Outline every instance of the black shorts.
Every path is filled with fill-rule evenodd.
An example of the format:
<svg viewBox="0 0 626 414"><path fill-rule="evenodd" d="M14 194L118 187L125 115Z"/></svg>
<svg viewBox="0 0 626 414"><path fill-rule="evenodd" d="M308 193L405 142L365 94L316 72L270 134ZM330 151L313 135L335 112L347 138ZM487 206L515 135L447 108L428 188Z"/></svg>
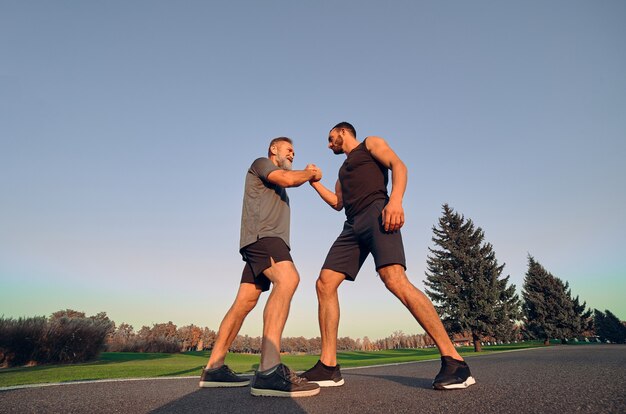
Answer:
<svg viewBox="0 0 626 414"><path fill-rule="evenodd" d="M343 230L330 249L322 268L344 273L348 280L354 281L361 267L369 254L372 253L377 270L390 264L401 264L406 270L406 262L402 238L400 231L392 232L385 232L381 221L383 208L386 204L385 199L374 202L351 220L345 221Z"/></svg>
<svg viewBox="0 0 626 414"><path fill-rule="evenodd" d="M275 263L283 261L293 261L287 245L281 238L275 237L265 237L241 249L242 258L246 263L242 272L241 283L251 283L256 285L263 291L269 290L271 281L262 273L271 266L271 258Z"/></svg>

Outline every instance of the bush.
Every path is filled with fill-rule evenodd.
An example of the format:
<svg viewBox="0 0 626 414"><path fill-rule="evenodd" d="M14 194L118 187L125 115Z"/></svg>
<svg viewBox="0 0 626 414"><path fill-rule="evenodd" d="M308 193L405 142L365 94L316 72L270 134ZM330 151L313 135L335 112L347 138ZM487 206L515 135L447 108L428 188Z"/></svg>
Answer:
<svg viewBox="0 0 626 414"><path fill-rule="evenodd" d="M93 318L60 316L49 320L43 317L20 318L16 320L12 318L0 318L0 363L4 366L17 366L32 363L42 364L51 363L72 363L89 361L97 358L103 347L107 335L112 331L114 324L107 318Z"/></svg>
<svg viewBox="0 0 626 414"><path fill-rule="evenodd" d="M95 359L103 349L105 340L114 325L107 320L88 318L76 318L63 316L48 322L36 354L37 363L72 363L89 361Z"/></svg>
<svg viewBox="0 0 626 414"><path fill-rule="evenodd" d="M5 366L12 366L23 365L32 362L43 332L46 326L46 318L42 317L37 317L21 318L17 319L0 317L0 365Z"/></svg>

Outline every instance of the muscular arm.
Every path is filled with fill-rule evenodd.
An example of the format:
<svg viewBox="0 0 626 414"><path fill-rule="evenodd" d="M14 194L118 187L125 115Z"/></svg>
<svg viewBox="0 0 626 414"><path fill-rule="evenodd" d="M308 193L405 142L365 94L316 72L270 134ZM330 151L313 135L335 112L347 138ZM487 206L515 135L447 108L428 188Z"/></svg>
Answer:
<svg viewBox="0 0 626 414"><path fill-rule="evenodd" d="M340 211L343 207L342 195L341 186L339 180L337 180L334 193L318 181L316 182L311 182L311 186L317 191L320 196L329 206L338 211Z"/></svg>
<svg viewBox="0 0 626 414"><path fill-rule="evenodd" d="M406 188L408 176L408 172L406 166L393 150L389 146L383 138L373 136L366 139L366 146L374 158L384 166L391 170L392 176L392 186L389 201L382 213L383 224L386 231L397 231L404 225L404 213L402 205L403 198Z"/></svg>
<svg viewBox="0 0 626 414"><path fill-rule="evenodd" d="M316 176L316 172L312 170L299 170L293 171L280 169L273 171L267 175L267 180L273 184L278 185L282 187L297 187L315 178Z"/></svg>

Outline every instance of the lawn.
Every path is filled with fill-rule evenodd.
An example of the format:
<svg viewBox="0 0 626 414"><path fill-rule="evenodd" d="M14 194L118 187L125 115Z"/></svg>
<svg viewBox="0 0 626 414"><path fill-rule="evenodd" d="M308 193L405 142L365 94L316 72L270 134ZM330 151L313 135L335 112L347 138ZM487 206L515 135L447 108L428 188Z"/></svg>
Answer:
<svg viewBox="0 0 626 414"><path fill-rule="evenodd" d="M87 363L67 365L50 365L0 369L0 387L44 383L50 383L106 379L184 376L199 376L210 355L209 351L174 354L140 353L102 353L97 361ZM437 359L439 355L436 348L428 349L404 349L367 352L359 351L338 353L338 360L342 367L353 367ZM251 373L258 367L259 355L241 354L228 354L226 362L235 372ZM303 371L314 365L319 355L283 355L282 361L295 371ZM535 342L508 345L486 346L481 354L533 347L542 345ZM461 355L476 355L470 347L460 349Z"/></svg>

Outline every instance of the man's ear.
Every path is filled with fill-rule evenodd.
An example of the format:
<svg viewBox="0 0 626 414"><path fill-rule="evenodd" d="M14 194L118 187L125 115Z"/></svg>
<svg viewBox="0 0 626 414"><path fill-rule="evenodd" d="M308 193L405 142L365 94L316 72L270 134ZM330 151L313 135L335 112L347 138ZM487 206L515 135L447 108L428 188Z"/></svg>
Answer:
<svg viewBox="0 0 626 414"><path fill-rule="evenodd" d="M272 145L270 148L270 150L273 155L277 155L277 147L276 145Z"/></svg>

